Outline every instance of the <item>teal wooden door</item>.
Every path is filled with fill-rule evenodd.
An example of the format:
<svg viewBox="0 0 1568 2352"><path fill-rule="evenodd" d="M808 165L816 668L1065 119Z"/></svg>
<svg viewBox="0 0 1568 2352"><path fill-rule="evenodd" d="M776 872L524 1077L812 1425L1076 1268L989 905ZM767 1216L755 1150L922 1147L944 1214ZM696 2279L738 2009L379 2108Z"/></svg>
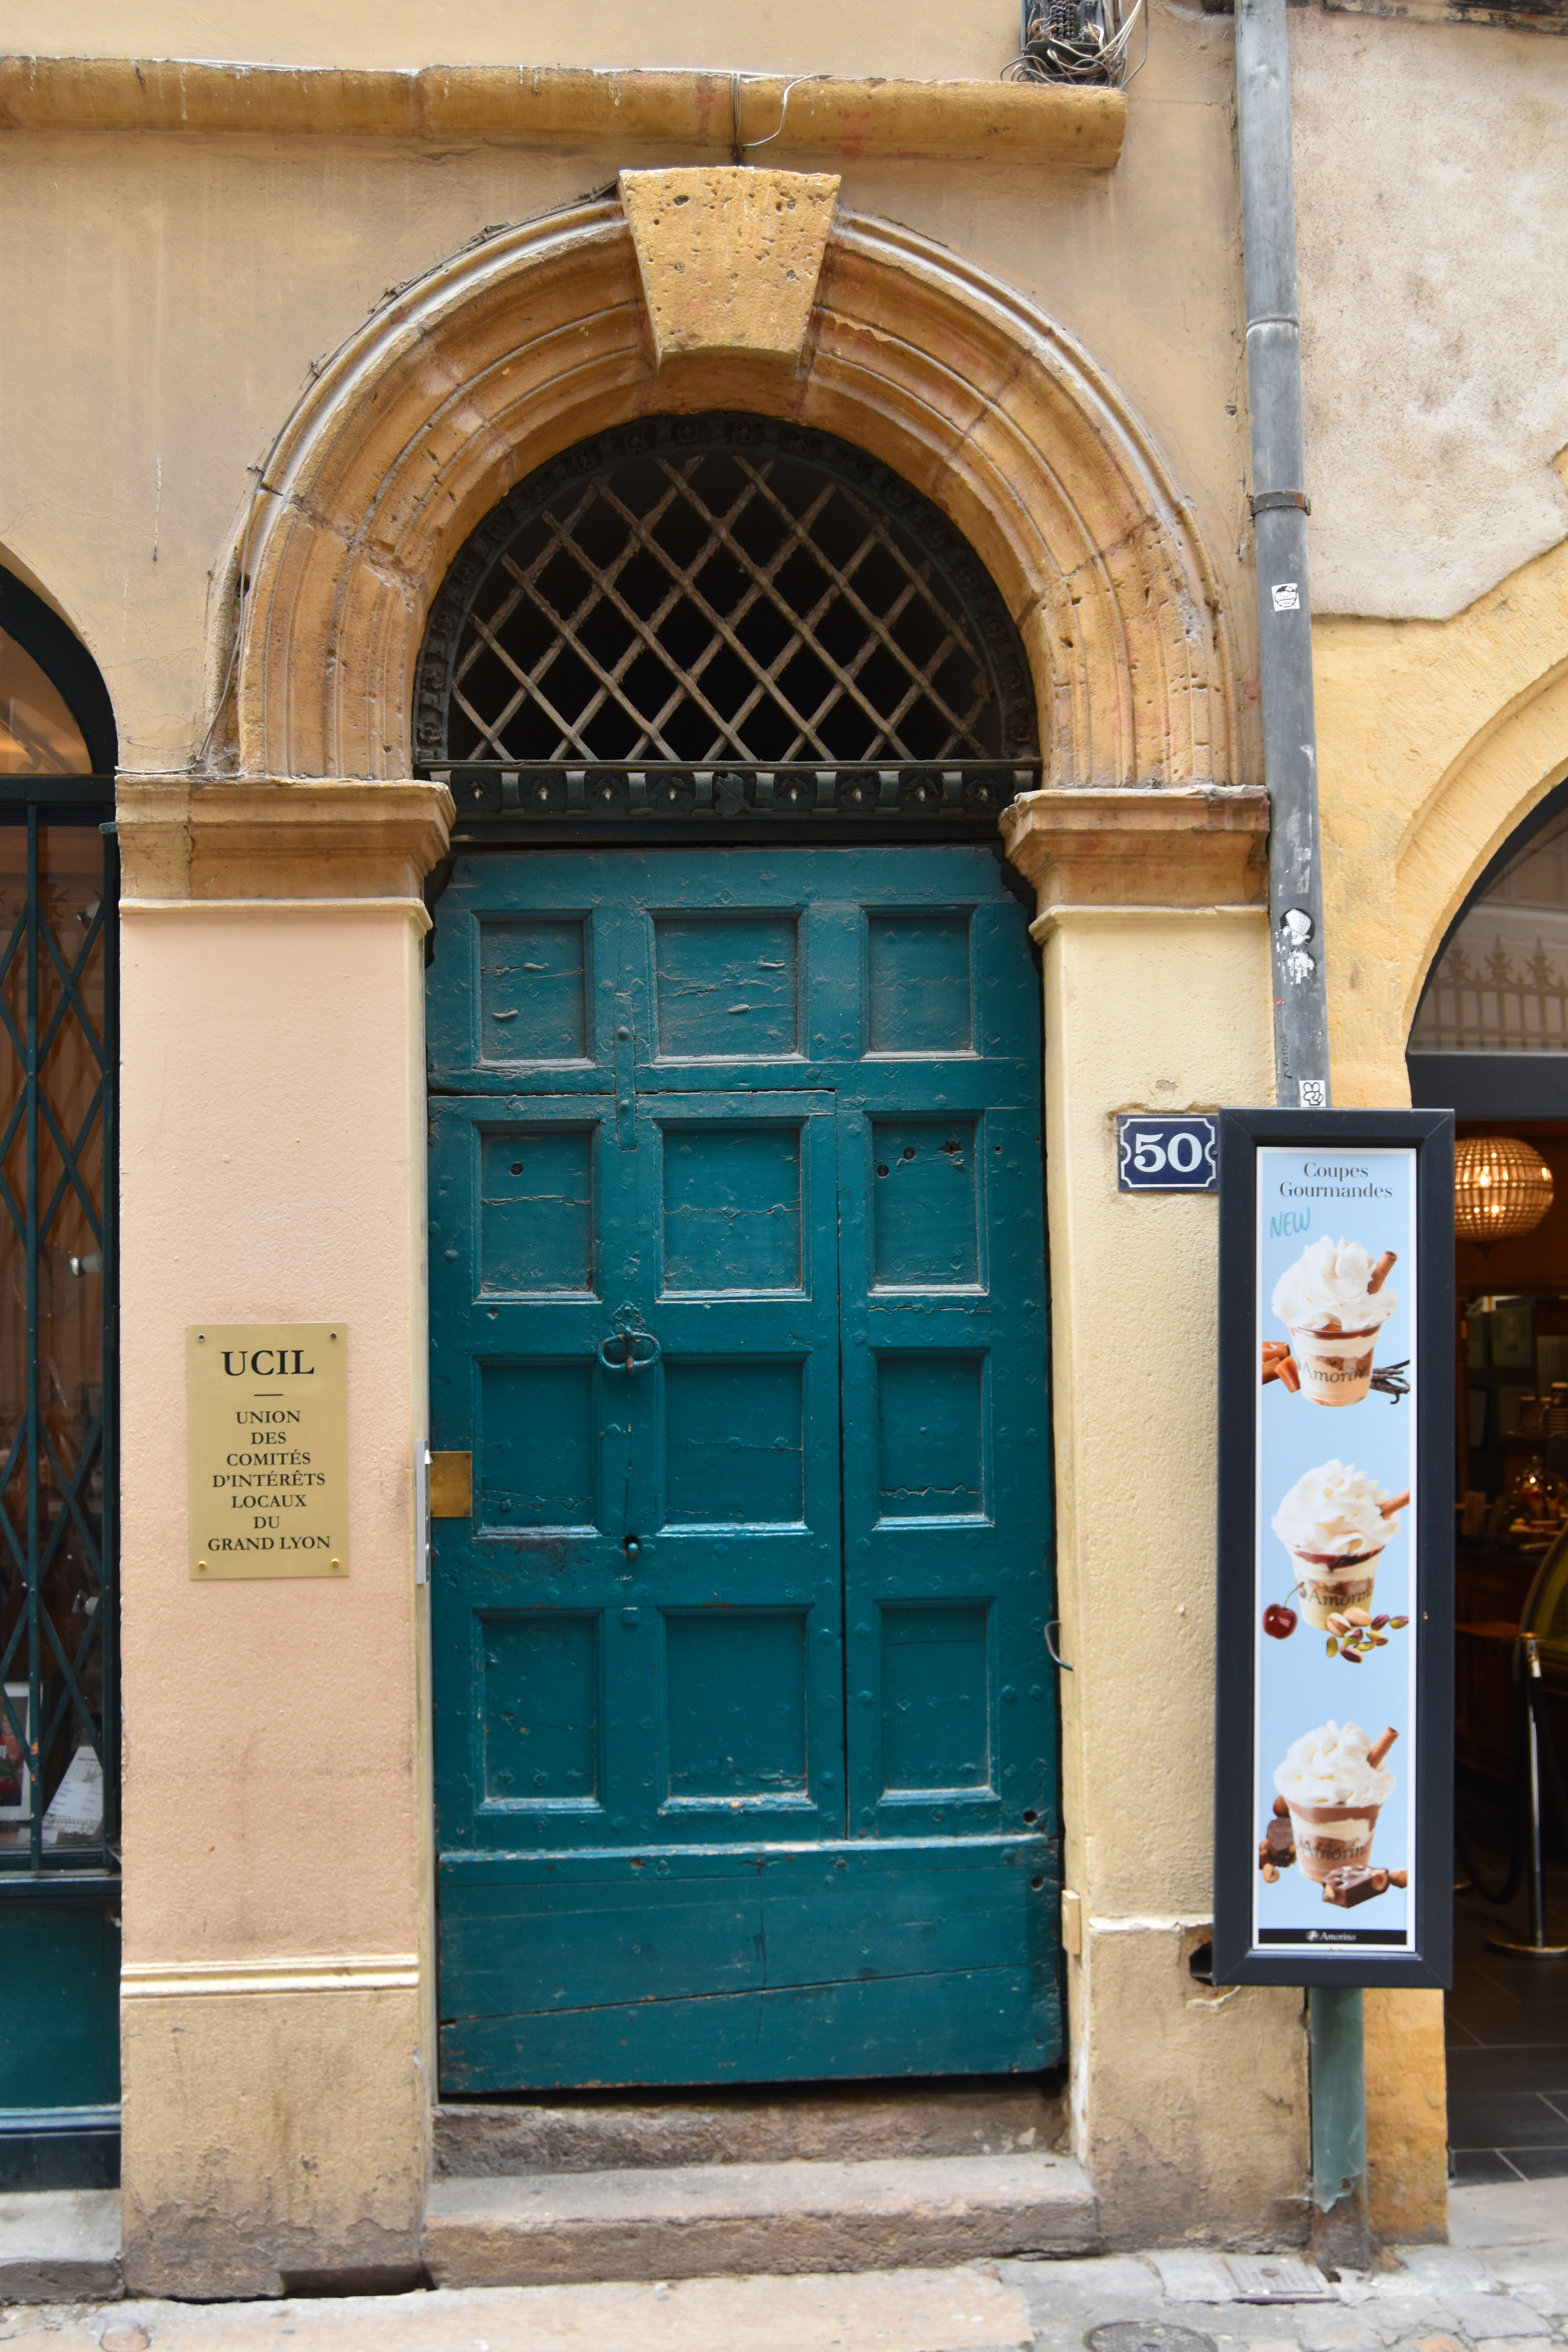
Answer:
<svg viewBox="0 0 1568 2352"><path fill-rule="evenodd" d="M1038 998L1022 907L988 847L549 851L459 857L439 907L429 991L432 1446L473 1455L472 1517L435 1523L433 1568L442 2086L452 2091L1037 2069L1059 2054L1057 1717L1046 1648L1049 1528Z"/></svg>

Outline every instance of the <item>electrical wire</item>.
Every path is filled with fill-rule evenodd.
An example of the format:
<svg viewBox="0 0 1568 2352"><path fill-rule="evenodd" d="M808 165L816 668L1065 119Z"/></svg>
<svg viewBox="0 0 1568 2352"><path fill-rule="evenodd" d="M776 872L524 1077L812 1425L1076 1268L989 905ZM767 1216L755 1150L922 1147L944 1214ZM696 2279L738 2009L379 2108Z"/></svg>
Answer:
<svg viewBox="0 0 1568 2352"><path fill-rule="evenodd" d="M754 141L742 141L740 136L740 116L738 97L734 96L735 86L752 79L764 79L760 76L736 75L732 77L732 104L734 112L735 158L738 163L742 154L774 142L782 136L784 130L789 99L795 89L810 82L833 79L826 71L795 77L787 83L782 96L780 119L777 128L764 139Z"/></svg>
<svg viewBox="0 0 1568 2352"><path fill-rule="evenodd" d="M1124 17L1121 14L1121 0L1048 0L1037 15L1026 10L1023 48L1001 72L1004 80L1037 84L1084 84L1123 88L1142 68L1148 55L1147 0L1134 0ZM1141 17L1143 25L1143 48L1137 66L1128 72L1127 64L1132 31ZM1111 30L1108 16L1116 21Z"/></svg>

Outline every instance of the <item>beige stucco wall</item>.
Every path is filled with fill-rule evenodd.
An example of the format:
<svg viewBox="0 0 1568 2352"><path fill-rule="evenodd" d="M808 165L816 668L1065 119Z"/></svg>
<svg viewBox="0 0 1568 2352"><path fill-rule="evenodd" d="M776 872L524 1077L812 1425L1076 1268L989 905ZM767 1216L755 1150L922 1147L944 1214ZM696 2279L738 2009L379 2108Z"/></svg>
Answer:
<svg viewBox="0 0 1568 2352"><path fill-rule="evenodd" d="M414 1445L425 1433L421 909L415 904L192 903L128 906L122 930L122 1673L124 1723L124 2197L126 2279L137 2291L278 2293L280 2272L417 2261L430 2075L421 1960L427 1946L429 1806L424 1734L425 1594L415 1587ZM272 1318L344 1321L348 1331L350 1573L346 1580L193 1583L186 1546L184 1357L187 1325Z"/></svg>
<svg viewBox="0 0 1568 2352"><path fill-rule="evenodd" d="M204 745L224 668L231 553L274 438L316 370L386 297L496 224L526 221L611 182L625 164L708 160L679 153L325 137L0 131L0 296L10 325L0 356L0 562L15 558L57 598L101 664L116 703L123 766L153 772L182 764ZM918 229L1015 288L1086 346L1162 450L1218 567L1247 676L1253 622L1242 569L1245 455L1240 404L1239 244L1231 146L1229 23L1162 5L1117 170L1091 174L1048 166L794 157L783 142L756 152L758 163L842 172L841 206ZM993 26L930 7L874 24L856 11L763 11L755 19L710 7L661 26L672 55L724 64L785 63L804 72L866 66L881 72L994 74L1006 46ZM262 10L137 9L142 47L259 57L288 53L282 32L264 36ZM345 6L294 16L300 50L409 63L445 54L439 18L394 40L380 13ZM125 21L89 6L6 26L9 47L125 47ZM541 62L599 60L594 19L563 7L528 27ZM515 57L516 25L498 9L476 17L468 48ZM731 44L762 26L779 47L736 56Z"/></svg>

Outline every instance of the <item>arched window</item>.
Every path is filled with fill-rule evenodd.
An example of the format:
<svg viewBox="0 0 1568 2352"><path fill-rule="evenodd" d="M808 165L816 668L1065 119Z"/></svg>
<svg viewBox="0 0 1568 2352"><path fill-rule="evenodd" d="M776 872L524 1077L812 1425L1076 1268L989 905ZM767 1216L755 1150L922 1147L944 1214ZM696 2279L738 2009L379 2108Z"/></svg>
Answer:
<svg viewBox="0 0 1568 2352"><path fill-rule="evenodd" d="M669 830L711 815L766 823L831 812L855 820L885 811L942 829L994 830L996 810L1036 778L1037 728L1027 660L1009 612L973 550L923 496L866 454L827 434L749 415L644 419L583 443L531 475L479 526L458 557L432 610L420 658L415 720L420 766L452 782L461 820L514 815L538 824L647 817Z"/></svg>
<svg viewBox="0 0 1568 2352"><path fill-rule="evenodd" d="M1568 1116L1568 787L1560 787L1509 841L1480 878L1434 962L1411 1031L1408 1059L1415 1103L1454 1108L1463 1118Z"/></svg>
<svg viewBox="0 0 1568 2352"><path fill-rule="evenodd" d="M118 750L111 704L97 666L66 623L20 581L0 568L0 779L85 776L113 777Z"/></svg>

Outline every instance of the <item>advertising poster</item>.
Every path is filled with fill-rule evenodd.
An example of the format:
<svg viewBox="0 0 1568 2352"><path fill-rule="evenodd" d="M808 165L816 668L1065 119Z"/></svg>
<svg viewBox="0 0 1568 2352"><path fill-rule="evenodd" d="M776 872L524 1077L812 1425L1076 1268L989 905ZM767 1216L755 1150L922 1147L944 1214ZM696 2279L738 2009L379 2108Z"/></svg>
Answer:
<svg viewBox="0 0 1568 2352"><path fill-rule="evenodd" d="M1423 1155L1429 1139L1354 1139L1332 1131L1373 1114L1273 1115L1289 1139L1226 1136L1220 1181L1232 1277L1226 1289L1227 1372L1222 1397L1222 1663L1245 1687L1222 1690L1220 1837L1230 1846L1216 1874L1216 1964L1221 1913L1231 1962L1245 1952L1266 1981L1430 1981L1427 1923L1452 1886L1446 1853L1429 1890L1431 1800L1445 1817L1450 1737L1447 1676L1430 1675L1433 1625L1447 1619L1452 1497L1441 1491L1452 1411L1452 1313L1443 1353L1424 1328L1442 1261L1452 1282L1452 1215L1435 1223L1424 1259ZM1234 1278L1245 1243L1250 1261L1241 1297ZM1247 1195L1245 1234L1231 1230L1242 1193ZM1246 1331L1249 1382L1242 1394L1240 1340ZM1231 1184L1245 1151L1247 1181Z"/></svg>

